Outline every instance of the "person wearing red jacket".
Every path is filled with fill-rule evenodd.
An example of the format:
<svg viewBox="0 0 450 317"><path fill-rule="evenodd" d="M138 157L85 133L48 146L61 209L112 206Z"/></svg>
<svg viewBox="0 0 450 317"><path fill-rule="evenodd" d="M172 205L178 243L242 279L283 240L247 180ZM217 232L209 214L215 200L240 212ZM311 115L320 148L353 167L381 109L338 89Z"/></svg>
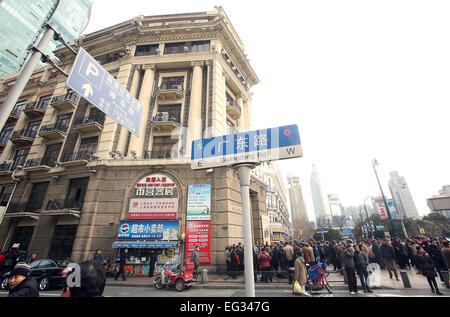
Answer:
<svg viewBox="0 0 450 317"><path fill-rule="evenodd" d="M266 281L270 280L271 283L272 281L272 277L270 273L271 263L271 258L269 254L265 248L263 248L261 253L259 257L260 269L262 273L262 281Z"/></svg>

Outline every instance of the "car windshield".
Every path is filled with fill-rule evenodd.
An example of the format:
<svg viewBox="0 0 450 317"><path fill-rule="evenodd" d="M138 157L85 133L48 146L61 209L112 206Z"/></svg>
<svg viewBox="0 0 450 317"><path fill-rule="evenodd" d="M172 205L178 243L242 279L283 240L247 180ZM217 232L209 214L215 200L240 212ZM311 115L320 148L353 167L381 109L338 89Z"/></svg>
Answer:
<svg viewBox="0 0 450 317"><path fill-rule="evenodd" d="M39 261L35 261L30 264L30 269L34 269L34 268L38 267L41 261L42 260L37 260Z"/></svg>

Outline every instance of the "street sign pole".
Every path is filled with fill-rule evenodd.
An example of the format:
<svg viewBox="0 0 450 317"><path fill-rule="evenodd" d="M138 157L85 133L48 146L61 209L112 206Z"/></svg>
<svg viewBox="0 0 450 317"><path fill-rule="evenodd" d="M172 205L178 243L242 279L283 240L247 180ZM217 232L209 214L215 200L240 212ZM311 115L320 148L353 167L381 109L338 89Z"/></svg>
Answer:
<svg viewBox="0 0 450 317"><path fill-rule="evenodd" d="M13 109L35 69L38 63L43 56L42 52L46 50L55 33L57 27L54 23L50 25L46 25L47 29L42 38L37 46L32 48L34 51L26 64L20 74L0 109L0 131L2 130L7 120L9 115Z"/></svg>
<svg viewBox="0 0 450 317"><path fill-rule="evenodd" d="M241 190L242 210L243 224L244 246L245 275L245 291L246 297L255 297L254 273L253 270L253 251L251 227L251 219L250 198L249 194L250 178L250 173L251 169L255 168L257 164L239 164L235 166L238 172L238 176L240 183Z"/></svg>

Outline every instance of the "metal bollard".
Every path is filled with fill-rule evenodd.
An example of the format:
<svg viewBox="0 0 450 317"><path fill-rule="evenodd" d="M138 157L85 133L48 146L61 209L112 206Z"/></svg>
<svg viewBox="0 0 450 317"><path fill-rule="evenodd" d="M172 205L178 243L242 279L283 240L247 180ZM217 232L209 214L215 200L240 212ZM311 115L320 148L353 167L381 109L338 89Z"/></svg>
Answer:
<svg viewBox="0 0 450 317"><path fill-rule="evenodd" d="M449 271L441 271L441 275L447 288L450 288L449 277Z"/></svg>
<svg viewBox="0 0 450 317"><path fill-rule="evenodd" d="M208 271L207 269L203 269L201 274L202 278L201 280L201 284L207 284L208 282Z"/></svg>
<svg viewBox="0 0 450 317"><path fill-rule="evenodd" d="M408 275L406 271L400 271L400 273L404 287L407 288L411 288L411 286Z"/></svg>

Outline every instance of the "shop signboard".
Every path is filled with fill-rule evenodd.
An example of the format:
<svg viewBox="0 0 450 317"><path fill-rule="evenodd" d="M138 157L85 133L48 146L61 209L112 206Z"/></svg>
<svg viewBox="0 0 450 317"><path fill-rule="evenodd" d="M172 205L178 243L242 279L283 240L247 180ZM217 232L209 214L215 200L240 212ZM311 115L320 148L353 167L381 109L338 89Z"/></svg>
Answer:
<svg viewBox="0 0 450 317"><path fill-rule="evenodd" d="M210 220L211 204L211 184L189 184L188 187L187 213L187 220Z"/></svg>
<svg viewBox="0 0 450 317"><path fill-rule="evenodd" d="M160 174L151 174L139 180L136 184L130 200L129 206L128 219L138 219L142 220L159 219L177 219L178 209L178 200L179 200L177 187L171 178L166 175Z"/></svg>
<svg viewBox="0 0 450 317"><path fill-rule="evenodd" d="M178 241L179 231L179 224L178 220L155 220L153 221L121 221L119 226L118 235L118 240L153 240L174 241Z"/></svg>
<svg viewBox="0 0 450 317"><path fill-rule="evenodd" d="M199 245L199 263L211 263L211 250L210 241L211 225L210 221L186 221L186 259L189 259L195 246Z"/></svg>
<svg viewBox="0 0 450 317"><path fill-rule="evenodd" d="M156 198L150 199L131 199L130 202L128 218L131 219L177 219L178 202L178 198Z"/></svg>

